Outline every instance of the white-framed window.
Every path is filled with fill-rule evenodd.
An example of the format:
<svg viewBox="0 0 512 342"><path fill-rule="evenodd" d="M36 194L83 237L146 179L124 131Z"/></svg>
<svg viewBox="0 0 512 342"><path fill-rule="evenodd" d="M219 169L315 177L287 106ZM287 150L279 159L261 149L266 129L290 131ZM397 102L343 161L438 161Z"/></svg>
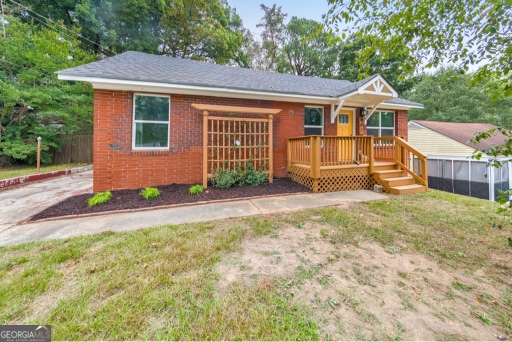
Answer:
<svg viewBox="0 0 512 342"><path fill-rule="evenodd" d="M395 113L388 111L375 111L372 115L367 122L367 134L373 136L378 137L395 136Z"/></svg>
<svg viewBox="0 0 512 342"><path fill-rule="evenodd" d="M170 108L170 97L166 96L149 94L134 94L133 107L132 147L134 149L169 149L169 144Z"/></svg>
<svg viewBox="0 0 512 342"><path fill-rule="evenodd" d="M305 106L304 123L304 136L313 135L323 135L324 127L323 123L324 119L324 109L325 108L321 107Z"/></svg>

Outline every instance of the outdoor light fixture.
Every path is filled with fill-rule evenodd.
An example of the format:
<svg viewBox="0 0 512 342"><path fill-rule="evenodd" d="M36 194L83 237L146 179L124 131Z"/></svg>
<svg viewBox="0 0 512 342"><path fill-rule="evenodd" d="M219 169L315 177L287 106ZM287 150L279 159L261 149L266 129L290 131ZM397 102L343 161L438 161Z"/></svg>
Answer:
<svg viewBox="0 0 512 342"><path fill-rule="evenodd" d="M360 116L363 117L364 117L368 114L368 110L365 108L361 108L360 112Z"/></svg>

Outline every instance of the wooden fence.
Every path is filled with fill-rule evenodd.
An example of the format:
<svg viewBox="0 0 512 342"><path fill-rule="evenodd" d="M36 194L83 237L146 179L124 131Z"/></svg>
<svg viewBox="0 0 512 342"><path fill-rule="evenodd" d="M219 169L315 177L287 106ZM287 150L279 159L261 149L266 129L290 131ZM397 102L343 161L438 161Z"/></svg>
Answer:
<svg viewBox="0 0 512 342"><path fill-rule="evenodd" d="M93 160L93 149L92 134L69 135L65 134L60 134L59 138L61 146L61 151L52 151L52 164L66 164L74 162L77 163L85 163L92 164Z"/></svg>

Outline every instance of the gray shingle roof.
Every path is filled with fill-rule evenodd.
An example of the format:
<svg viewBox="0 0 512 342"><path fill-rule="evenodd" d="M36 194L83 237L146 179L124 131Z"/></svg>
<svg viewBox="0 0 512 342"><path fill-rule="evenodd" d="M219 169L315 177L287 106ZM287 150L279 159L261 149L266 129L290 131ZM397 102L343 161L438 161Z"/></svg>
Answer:
<svg viewBox="0 0 512 342"><path fill-rule="evenodd" d="M76 67L63 70L56 72L60 75L79 77L98 78L125 81L134 81L225 89L271 93L276 93L335 98L353 92L359 88L361 81L354 83L344 80L339 80L275 73L207 63L185 59L175 58L138 52L130 51L106 59ZM394 99L388 103L417 106L423 107L420 104L404 100L398 102ZM367 81L376 76L367 79Z"/></svg>

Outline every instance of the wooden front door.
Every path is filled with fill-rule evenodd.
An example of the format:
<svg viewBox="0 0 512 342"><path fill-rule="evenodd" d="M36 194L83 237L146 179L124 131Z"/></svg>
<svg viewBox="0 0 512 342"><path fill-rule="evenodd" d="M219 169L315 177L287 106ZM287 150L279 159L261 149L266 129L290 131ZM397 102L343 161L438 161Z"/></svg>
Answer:
<svg viewBox="0 0 512 342"><path fill-rule="evenodd" d="M353 111L349 110L340 110L338 115L337 118L337 136L352 136L353 130Z"/></svg>
<svg viewBox="0 0 512 342"><path fill-rule="evenodd" d="M337 136L352 136L353 130L353 111L349 110L340 110L337 117ZM338 160L347 163L351 163L354 159L354 148L352 140L340 140L338 147Z"/></svg>

